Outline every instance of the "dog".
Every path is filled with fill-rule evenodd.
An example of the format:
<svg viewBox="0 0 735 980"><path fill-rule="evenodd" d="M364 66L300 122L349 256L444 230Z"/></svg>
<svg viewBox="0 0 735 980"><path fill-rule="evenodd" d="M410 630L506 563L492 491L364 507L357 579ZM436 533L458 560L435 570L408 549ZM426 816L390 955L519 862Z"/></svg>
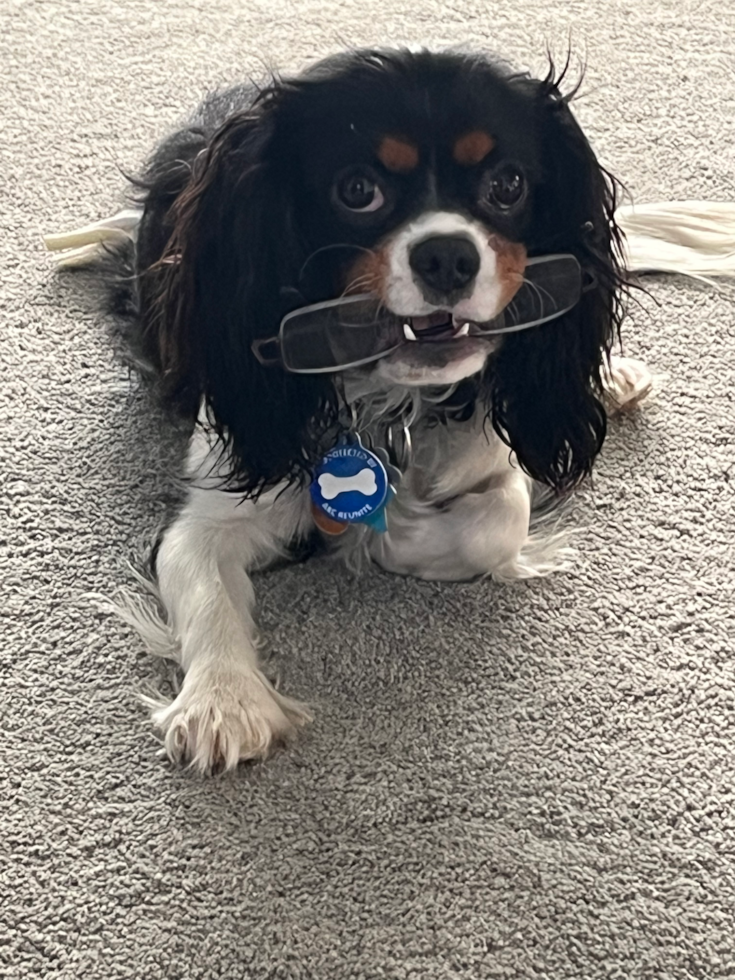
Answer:
<svg viewBox="0 0 735 980"><path fill-rule="evenodd" d="M565 495L589 474L606 438L607 403L637 405L652 385L645 365L612 355L624 310L623 241L616 220L617 184L597 159L562 92L563 72L536 79L480 55L401 50L356 50L325 59L296 78L275 79L266 87L238 86L208 97L191 122L159 145L137 183L137 206L81 234L47 242L52 249L79 246L66 264L82 264L104 248L121 267L134 249L130 346L168 405L195 423L187 460L188 498L158 544L155 566L160 614L127 611L153 649L176 658L186 674L175 699L153 703L152 718L170 758L206 772L265 757L311 718L308 706L276 689L259 666L251 575L317 534L354 566L368 559L392 573L432 580L523 579L547 574L566 562L555 535L533 530L533 510L540 497Z"/></svg>

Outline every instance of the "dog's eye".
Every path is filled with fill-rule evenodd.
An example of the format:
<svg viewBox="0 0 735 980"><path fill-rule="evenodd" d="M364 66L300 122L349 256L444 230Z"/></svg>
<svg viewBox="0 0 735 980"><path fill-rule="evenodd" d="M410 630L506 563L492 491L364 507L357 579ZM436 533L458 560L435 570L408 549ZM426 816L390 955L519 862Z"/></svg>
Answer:
<svg viewBox="0 0 735 980"><path fill-rule="evenodd" d="M483 181L482 192L483 202L498 210L507 211L515 207L525 199L527 186L524 176L515 164L505 164L486 175Z"/></svg>
<svg viewBox="0 0 735 980"><path fill-rule="evenodd" d="M351 211L358 212L370 212L377 211L385 202L384 196L376 181L366 173L354 173L344 177L338 181L336 189L337 197L340 203Z"/></svg>

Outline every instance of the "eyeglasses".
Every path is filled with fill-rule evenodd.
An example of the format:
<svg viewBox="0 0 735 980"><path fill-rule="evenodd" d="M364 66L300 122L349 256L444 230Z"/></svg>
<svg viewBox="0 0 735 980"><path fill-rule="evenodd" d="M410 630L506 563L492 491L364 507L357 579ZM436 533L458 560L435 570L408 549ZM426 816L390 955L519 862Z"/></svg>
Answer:
<svg viewBox="0 0 735 980"><path fill-rule="evenodd" d="M405 344L422 342L420 331L412 332L410 317L400 317L386 309L377 295L370 293L339 298L296 309L283 317L278 336L254 341L251 350L262 365L279 365L291 373L328 373L367 364L386 356ZM560 317L578 304L582 291L582 271L577 258L569 254L556 254L529 259L525 268L523 281L512 299L498 315L485 323L470 323L465 336L488 337L529 329ZM451 337L446 337L447 342L457 342Z"/></svg>

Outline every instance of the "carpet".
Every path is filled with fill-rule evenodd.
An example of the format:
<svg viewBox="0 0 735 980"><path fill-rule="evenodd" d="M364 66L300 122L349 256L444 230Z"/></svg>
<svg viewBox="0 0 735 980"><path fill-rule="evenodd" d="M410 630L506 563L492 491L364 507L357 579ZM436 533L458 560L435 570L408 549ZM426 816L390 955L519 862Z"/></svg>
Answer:
<svg viewBox="0 0 735 980"><path fill-rule="evenodd" d="M88 596L132 582L126 562L143 554L176 496L167 472L182 447L148 397L116 361L87 275L54 273L40 237L108 214L121 203L122 170L134 171L153 143L191 109L206 89L276 67L289 72L343 46L410 41L481 46L539 74L545 71L547 45L562 62L569 42L588 68L576 111L602 159L638 201L690 198L732 199L735 192L735 6L707 0L600 0L418 3L407 0L167 0L0 0L0 153L2 382L0 396L2 624L0 710L0 977L102 980L365 980L718 978L735 976L735 574L734 569L735 295L681 280L654 278L624 326L625 351L646 361L660 379L658 395L642 413L615 420L593 480L576 495L568 518L581 559L572 573L530 583L442 585L397 579L374 569L357 582L324 558L259 575L260 621L285 689L316 704L316 719L292 753L209 780L161 761L136 692L171 683L172 669L148 656L131 630L99 612Z"/></svg>

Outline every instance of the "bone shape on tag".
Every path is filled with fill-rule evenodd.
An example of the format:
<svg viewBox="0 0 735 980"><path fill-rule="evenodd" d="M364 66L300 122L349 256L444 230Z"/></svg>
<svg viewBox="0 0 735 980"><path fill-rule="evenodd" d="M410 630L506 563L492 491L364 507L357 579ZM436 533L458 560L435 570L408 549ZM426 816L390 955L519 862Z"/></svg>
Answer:
<svg viewBox="0 0 735 980"><path fill-rule="evenodd" d="M366 468L358 473L348 477L340 477L329 474L323 474L318 477L318 482L323 498L330 501L343 492L357 491L365 496L373 496L377 490L377 482L373 471Z"/></svg>

